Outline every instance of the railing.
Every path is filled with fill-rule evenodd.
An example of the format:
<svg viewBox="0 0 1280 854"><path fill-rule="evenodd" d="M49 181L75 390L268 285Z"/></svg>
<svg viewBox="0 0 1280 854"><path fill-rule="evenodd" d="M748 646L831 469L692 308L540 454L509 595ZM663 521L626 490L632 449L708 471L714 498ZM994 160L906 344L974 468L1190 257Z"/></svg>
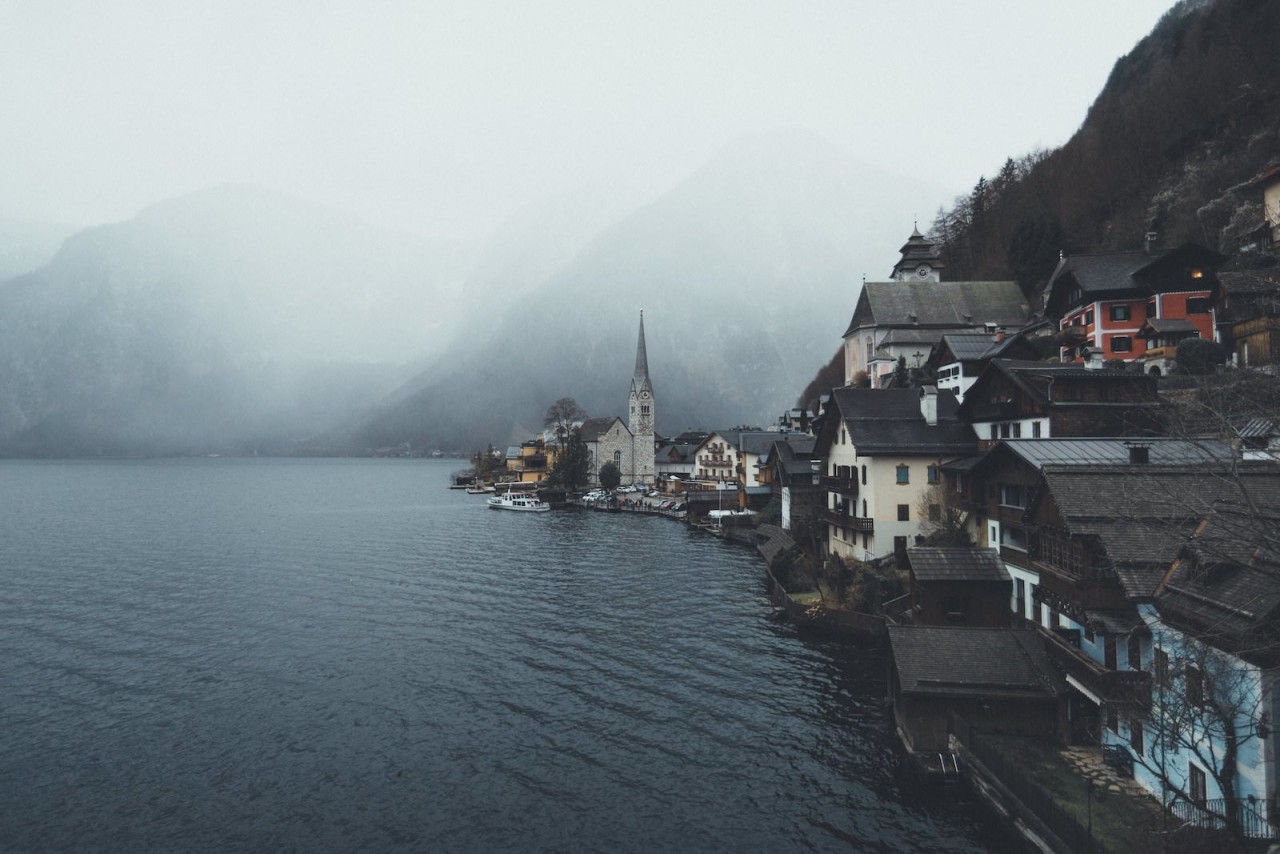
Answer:
<svg viewBox="0 0 1280 854"><path fill-rule="evenodd" d="M1111 670L1098 663L1067 640L1053 633L1041 630L1041 635L1046 639L1046 648L1050 658L1067 675L1072 677L1106 702L1145 708L1150 707L1151 689L1151 675L1145 671L1125 670Z"/></svg>
<svg viewBox="0 0 1280 854"><path fill-rule="evenodd" d="M1184 800L1177 800L1170 809L1176 817L1190 825L1202 829L1221 830L1226 828L1227 805L1225 799L1211 799L1199 804ZM1242 801L1237 804L1237 810L1240 828L1244 835L1251 838L1272 839L1277 838L1277 828L1269 822L1246 801Z"/></svg>
<svg viewBox="0 0 1280 854"><path fill-rule="evenodd" d="M823 521L838 527L846 527L858 532L874 533L874 519L867 517L852 516L827 509L818 511L818 517Z"/></svg>
<svg viewBox="0 0 1280 854"><path fill-rule="evenodd" d="M850 496L857 496L859 491L859 483L856 477L848 476L832 476L828 475L820 477L820 482L821 486L831 491Z"/></svg>
<svg viewBox="0 0 1280 854"><path fill-rule="evenodd" d="M1087 854L1108 854L1108 849L1093 837L1090 831L1060 805L1057 799L1032 778L1028 772L1005 756L995 745L980 734L972 730L962 718L951 714L951 729L957 740L981 766L1007 788L1025 808L1033 814L1072 851Z"/></svg>

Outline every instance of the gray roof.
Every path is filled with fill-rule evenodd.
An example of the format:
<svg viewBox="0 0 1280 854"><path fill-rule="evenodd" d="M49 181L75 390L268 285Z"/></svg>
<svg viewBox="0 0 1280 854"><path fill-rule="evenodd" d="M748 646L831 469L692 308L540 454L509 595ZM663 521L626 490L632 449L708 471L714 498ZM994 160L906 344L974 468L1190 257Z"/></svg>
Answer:
<svg viewBox="0 0 1280 854"><path fill-rule="evenodd" d="M910 328L895 328L877 345L877 349L882 349L892 345L926 344L931 346L940 342L944 334L943 330L922 330Z"/></svg>
<svg viewBox="0 0 1280 854"><path fill-rule="evenodd" d="M912 388L898 389L869 389L839 388L833 390L832 404L842 420L859 454L936 455L961 455L973 453L978 445L972 429L955 415L958 407L954 393L948 390L937 391L937 424L930 426L925 421L920 408L921 390Z"/></svg>
<svg viewBox="0 0 1280 854"><path fill-rule="evenodd" d="M583 421L579 429L579 435L584 442L589 443L598 441L600 437L607 433L615 422L621 423L621 419L615 416L611 417L592 418Z"/></svg>
<svg viewBox="0 0 1280 854"><path fill-rule="evenodd" d="M955 581L990 582L1010 582L1010 577L997 551L993 549L965 548L915 547L907 549L908 562L917 581L925 583Z"/></svg>
<svg viewBox="0 0 1280 854"><path fill-rule="evenodd" d="M1280 422L1271 419L1258 417L1250 419L1241 423L1235 429L1236 435L1241 438L1260 438L1280 436Z"/></svg>
<svg viewBox="0 0 1280 854"><path fill-rule="evenodd" d="M1048 658L1043 641L1035 630L983 628L918 626L888 626L891 650L902 693L920 695L1041 699L1053 699L1064 691L1062 679Z"/></svg>
<svg viewBox="0 0 1280 854"><path fill-rule="evenodd" d="M1007 348L1017 339L1017 335L1006 335L1001 341L995 341L989 332L958 333L952 332L943 334L941 341L947 346L958 361L976 361L984 359L994 358Z"/></svg>
<svg viewBox="0 0 1280 854"><path fill-rule="evenodd" d="M1031 317L1031 308L1015 282L907 282L868 282L864 285L850 325L844 334L848 336L857 328L864 326L929 326L960 330L981 326L985 323L1019 327Z"/></svg>
<svg viewBox="0 0 1280 854"><path fill-rule="evenodd" d="M1139 334L1147 333L1149 328L1151 334L1163 335L1174 334L1199 334L1198 327L1189 320L1181 318L1149 318L1145 322Z"/></svg>
<svg viewBox="0 0 1280 854"><path fill-rule="evenodd" d="M1193 464L1234 459L1234 452L1226 443L1216 439L1186 439L1155 437L1138 439L1106 438L1020 439L1001 440L1000 444L1038 468L1055 465L1064 466L1128 465L1130 457L1130 446L1137 445L1149 447L1149 459L1152 464Z"/></svg>
<svg viewBox="0 0 1280 854"><path fill-rule="evenodd" d="M812 455L816 440L808 436L793 435L775 439L762 463L779 465L786 474L794 476L801 476L812 473Z"/></svg>

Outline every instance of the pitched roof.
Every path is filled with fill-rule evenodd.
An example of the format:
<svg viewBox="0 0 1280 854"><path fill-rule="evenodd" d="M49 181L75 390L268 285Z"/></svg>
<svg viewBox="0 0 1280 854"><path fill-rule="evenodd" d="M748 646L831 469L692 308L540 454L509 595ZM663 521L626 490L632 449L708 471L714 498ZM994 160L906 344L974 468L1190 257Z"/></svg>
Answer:
<svg viewBox="0 0 1280 854"><path fill-rule="evenodd" d="M609 431L615 422L622 423L618 416L586 419L579 428L579 434L582 440L587 443L596 442ZM626 429L625 424L622 429Z"/></svg>
<svg viewBox="0 0 1280 854"><path fill-rule="evenodd" d="M1143 251L1129 251L1079 254L1062 257L1045 287L1043 303L1047 313L1058 315L1070 306L1102 297L1107 294L1140 296L1152 291L1151 283L1181 265L1185 276L1185 264L1192 263L1214 266L1226 258L1211 250L1191 242L1153 254ZM1079 288L1081 295L1078 299L1071 296L1073 288ZM1209 288L1210 283L1207 279L1204 287Z"/></svg>
<svg viewBox="0 0 1280 854"><path fill-rule="evenodd" d="M1155 437L1144 437L1140 439L1108 438L1011 439L1002 441L988 453L989 457L1002 447L1038 468L1054 465L1067 466L1110 466L1129 465L1131 446L1144 446L1148 448L1149 461L1153 465L1178 464L1191 464L1228 461L1234 459L1235 453L1226 443L1216 439L1190 439Z"/></svg>
<svg viewBox="0 0 1280 854"><path fill-rule="evenodd" d="M1032 310L1015 282L907 282L868 282L864 284L853 318L843 337L847 337L856 329L863 326L938 327L958 330L977 327L989 322L1004 326L1020 326L1029 319Z"/></svg>
<svg viewBox="0 0 1280 854"><path fill-rule="evenodd" d="M898 454L959 455L973 452L978 447L973 432L956 414L958 406L954 392L947 390L937 392L937 423L931 426L926 423L920 406L921 390L912 388L898 389L869 389L839 388L832 391L832 403L860 454L894 453Z"/></svg>
<svg viewBox="0 0 1280 854"><path fill-rule="evenodd" d="M1146 337L1152 334L1159 335L1184 334L1199 334L1198 327L1189 320L1182 318L1149 318L1144 323L1139 335Z"/></svg>
<svg viewBox="0 0 1280 854"><path fill-rule="evenodd" d="M951 352L957 361L976 361L998 357L1003 352L1011 347L1019 338L1018 334L1008 334L998 341L988 332L950 332L943 335L941 341Z"/></svg>
<svg viewBox="0 0 1280 854"><path fill-rule="evenodd" d="M890 645L901 691L905 694L948 696L982 696L998 698L1052 699L1064 691L1063 681L1048 658L1043 641L1035 630L928 626L888 626Z"/></svg>
<svg viewBox="0 0 1280 854"><path fill-rule="evenodd" d="M967 548L913 547L906 550L912 573L919 582L973 581L978 582L1010 582L1010 577L997 551L993 549Z"/></svg>

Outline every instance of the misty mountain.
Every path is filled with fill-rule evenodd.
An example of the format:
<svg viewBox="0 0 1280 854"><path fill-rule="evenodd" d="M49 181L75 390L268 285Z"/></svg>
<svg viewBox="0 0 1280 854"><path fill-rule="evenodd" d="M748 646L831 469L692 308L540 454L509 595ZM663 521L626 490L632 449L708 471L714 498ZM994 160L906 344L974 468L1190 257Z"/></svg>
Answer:
<svg viewBox="0 0 1280 854"><path fill-rule="evenodd" d="M51 260L64 240L78 230L75 226L40 222L4 217L0 217L0 281L39 269Z"/></svg>
<svg viewBox="0 0 1280 854"><path fill-rule="evenodd" d="M401 389L352 439L368 446L403 441L460 449L521 439L540 427L545 407L561 396L573 396L593 415L624 415L641 308L645 315L650 373L656 388L658 430L671 433L687 427L769 422L792 403L813 372L830 358L848 321L863 275L882 279L898 258L897 250L912 229L911 212L930 209L939 192L913 180L876 171L809 134L775 133L742 138L669 192L630 213L586 244L573 259L515 300L493 301L484 319L463 330L443 358Z"/></svg>
<svg viewBox="0 0 1280 854"><path fill-rule="evenodd" d="M416 365L444 349L455 327L461 286L470 261L468 248L374 228L349 215L254 187L226 186L156 204L126 222L87 229L70 237L46 266L0 285L0 453L37 455L187 453L272 448L315 433L356 414L404 381L411 359Z"/></svg>

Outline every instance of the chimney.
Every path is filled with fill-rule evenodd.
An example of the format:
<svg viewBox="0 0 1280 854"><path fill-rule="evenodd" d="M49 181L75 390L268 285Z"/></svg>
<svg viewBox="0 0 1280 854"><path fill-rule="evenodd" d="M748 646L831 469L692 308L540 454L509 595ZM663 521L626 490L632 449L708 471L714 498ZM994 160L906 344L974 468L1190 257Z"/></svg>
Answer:
<svg viewBox="0 0 1280 854"><path fill-rule="evenodd" d="M1156 249L1158 241L1158 233L1154 231L1149 231L1145 233L1144 242L1144 250L1148 255L1152 255Z"/></svg>
<svg viewBox="0 0 1280 854"><path fill-rule="evenodd" d="M994 338L995 343L999 343L1004 341L1006 334L1003 329L998 329L995 333Z"/></svg>
<svg viewBox="0 0 1280 854"><path fill-rule="evenodd" d="M936 426L937 422L937 388L933 385L922 386L920 400L921 413L927 425L932 426Z"/></svg>
<svg viewBox="0 0 1280 854"><path fill-rule="evenodd" d="M1150 445L1143 443L1136 443L1126 442L1125 444L1128 449L1128 458L1130 464L1146 464L1150 462Z"/></svg>

